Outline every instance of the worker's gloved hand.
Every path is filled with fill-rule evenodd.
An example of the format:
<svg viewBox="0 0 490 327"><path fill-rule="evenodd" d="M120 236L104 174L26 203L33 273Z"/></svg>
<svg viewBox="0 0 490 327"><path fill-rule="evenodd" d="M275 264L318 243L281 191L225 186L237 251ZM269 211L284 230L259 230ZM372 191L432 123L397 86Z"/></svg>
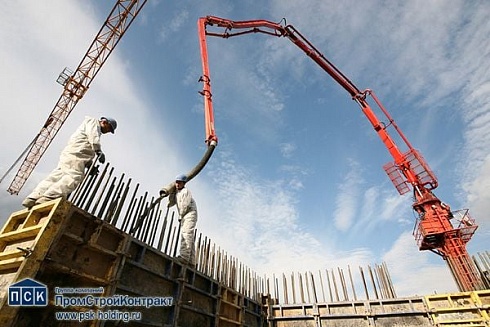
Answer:
<svg viewBox="0 0 490 327"><path fill-rule="evenodd" d="M91 170L90 168L89 175L91 176L95 176L99 174L99 171L98 166L93 166Z"/></svg>
<svg viewBox="0 0 490 327"><path fill-rule="evenodd" d="M102 164L106 163L105 162L105 155L101 150L97 150L96 153L96 154L98 157L99 162Z"/></svg>
<svg viewBox="0 0 490 327"><path fill-rule="evenodd" d="M166 189L161 189L159 192L160 197L163 197L161 198L168 196L168 193Z"/></svg>

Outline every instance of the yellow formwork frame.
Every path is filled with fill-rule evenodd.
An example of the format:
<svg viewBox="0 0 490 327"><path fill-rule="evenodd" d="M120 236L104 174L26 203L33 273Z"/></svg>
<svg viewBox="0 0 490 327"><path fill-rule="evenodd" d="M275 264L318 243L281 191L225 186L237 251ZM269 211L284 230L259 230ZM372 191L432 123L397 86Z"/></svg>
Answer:
<svg viewBox="0 0 490 327"><path fill-rule="evenodd" d="M60 198L58 199L35 206L30 210L26 209L13 213L9 218L0 233L0 326L10 326L15 317L19 307L9 306L7 294L9 286L26 278L35 278L41 264L44 259L62 224L63 220L67 215L71 207L69 203Z"/></svg>
<svg viewBox="0 0 490 327"><path fill-rule="evenodd" d="M436 326L446 326L450 327L455 326L461 327L470 326L475 327L479 326L483 327L490 326L490 320L489 316L490 308L490 290L485 290L481 291L477 291L429 295L424 297L429 313L433 321Z"/></svg>

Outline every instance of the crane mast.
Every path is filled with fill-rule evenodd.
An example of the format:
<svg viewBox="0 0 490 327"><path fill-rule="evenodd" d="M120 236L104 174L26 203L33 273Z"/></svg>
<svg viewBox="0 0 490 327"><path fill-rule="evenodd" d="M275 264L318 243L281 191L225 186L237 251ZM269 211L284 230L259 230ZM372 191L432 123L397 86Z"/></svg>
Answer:
<svg viewBox="0 0 490 327"><path fill-rule="evenodd" d="M224 38L254 33L259 33L279 37L286 37L305 53L347 91L366 117L394 160L383 167L388 176L401 196L412 189L414 202L412 206L417 215L416 227L414 235L420 250L429 250L441 256L447 263L458 286L461 291L479 290L485 287L477 270L466 249L466 244L471 238L477 228L477 226L466 210L452 212L449 206L437 198L432 192L438 185L437 179L420 153L414 149L388 112L381 103L372 90L360 90L318 50L291 25L284 25L265 20L234 21L214 16L208 16L199 18L198 28L204 77L206 81L210 81L206 36L214 36ZM372 98L387 120L387 124L381 122L367 101L368 96ZM405 152L401 151L390 134L388 129L392 127L408 149ZM205 106L212 116L211 96L205 98ZM211 94L211 88L209 83L205 83L206 94Z"/></svg>
<svg viewBox="0 0 490 327"><path fill-rule="evenodd" d="M16 175L7 190L11 194L18 194L44 153L80 99L84 96L93 80L103 65L146 2L146 0L118 0L74 73L66 68L60 75L57 81L65 87L54 108L38 134L21 156L28 152Z"/></svg>

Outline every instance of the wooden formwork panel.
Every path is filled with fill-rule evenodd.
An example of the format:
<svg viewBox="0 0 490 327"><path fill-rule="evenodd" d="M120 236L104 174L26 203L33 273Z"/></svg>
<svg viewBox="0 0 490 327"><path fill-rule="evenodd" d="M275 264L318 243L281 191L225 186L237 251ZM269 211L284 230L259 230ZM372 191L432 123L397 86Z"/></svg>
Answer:
<svg viewBox="0 0 490 327"><path fill-rule="evenodd" d="M434 326L428 317L423 315L409 315L399 316L395 315L391 316L349 316L321 316L317 317L311 316L291 316L278 320L273 318L272 322L274 327L316 327L320 326L339 327L372 327L376 326L381 327L417 327Z"/></svg>
<svg viewBox="0 0 490 327"><path fill-rule="evenodd" d="M244 314L243 325L248 327L257 326L266 326L265 315L264 307L262 305L247 298L244 298Z"/></svg>
<svg viewBox="0 0 490 327"><path fill-rule="evenodd" d="M431 322L422 298L409 298L407 299L373 300L368 301L346 302L327 303L292 305L272 305L269 311L269 321L271 321L274 327L313 326L337 326L347 327L370 326L392 327L433 326Z"/></svg>
<svg viewBox="0 0 490 327"><path fill-rule="evenodd" d="M218 302L219 286L217 282L202 274L181 264L176 260L136 240L131 240L127 250L127 258L121 270L117 285L119 289L130 290L144 296L172 296L175 304L170 308L153 308L149 310L142 310L144 323L149 326L216 326Z"/></svg>
<svg viewBox="0 0 490 327"><path fill-rule="evenodd" d="M223 326L223 327L240 325L244 318L243 315L244 311L243 296L237 292L229 289L223 286L220 291L219 304L219 326Z"/></svg>
<svg viewBox="0 0 490 327"><path fill-rule="evenodd" d="M163 276L152 273L143 267L126 262L126 263L122 269L121 274L115 288L124 289L130 292L137 293L146 296L160 295L169 296L174 296L176 282Z"/></svg>
<svg viewBox="0 0 490 327"><path fill-rule="evenodd" d="M400 327L433 326L428 314L423 298L417 297L412 298L391 299L376 301L368 301L368 311L374 326L387 327Z"/></svg>
<svg viewBox="0 0 490 327"><path fill-rule="evenodd" d="M193 326L212 327L216 326L216 320L215 315L211 312L203 312L197 311L194 307L185 305L181 305L179 310L179 314L177 320L177 324L174 326Z"/></svg>
<svg viewBox="0 0 490 327"><path fill-rule="evenodd" d="M79 280L75 286L90 280L104 287L110 285L116 274L120 266L126 242L126 235L112 226L87 214L78 208L74 208L69 216L67 217L63 227L49 251L43 264L52 269L59 270L67 274L76 276Z"/></svg>
<svg viewBox="0 0 490 327"><path fill-rule="evenodd" d="M72 307L62 308L53 300L56 293L55 288L69 288L84 287L99 288L103 291L99 296L108 296L113 294L112 285L121 263L126 242L126 236L112 226L99 220L75 207L71 207L69 211L65 213L62 224L57 234L53 235L52 243L34 278L47 285L50 296L49 306L41 309L21 308L18 314L19 320L16 326L30 326L37 324L44 326L100 326L99 320L91 320L82 322L76 321L58 321L54 319L56 313L72 311L81 312L95 311L101 309L97 307Z"/></svg>
<svg viewBox="0 0 490 327"><path fill-rule="evenodd" d="M16 307L7 305L7 290L10 285L26 278L35 278L39 272L41 264L45 258L47 253L60 229L64 218L70 210L70 206L60 199L39 205L38 205L29 210L25 209L14 213L10 216L0 233L0 326L13 326L11 325L23 326L16 323L18 318L26 318L31 317L19 313L21 307ZM25 326L31 326L32 324L26 323Z"/></svg>
<svg viewBox="0 0 490 327"><path fill-rule="evenodd" d="M154 306L146 308L147 307L118 307L117 309L121 311L130 312L137 312L141 313L141 321L132 321L128 324L131 326L171 326L175 319L175 310L173 305L171 306ZM145 296L140 293L133 293L121 288L117 288L114 294L120 295L124 296L125 295L132 297L138 297ZM113 326L113 324L109 322L105 322L104 326ZM153 296L158 296L167 297L166 293L161 293L163 294ZM159 284L157 284L154 286L157 291ZM114 324L117 326L121 326L120 322L119 324ZM151 292L154 293L160 293L158 292Z"/></svg>
<svg viewBox="0 0 490 327"><path fill-rule="evenodd" d="M425 298L433 320L438 326L490 326L490 320L489 316L490 310L490 290L478 291L455 293L443 294L426 296Z"/></svg>
<svg viewBox="0 0 490 327"><path fill-rule="evenodd" d="M318 325L316 322L312 321L279 321L273 326L280 327L317 327Z"/></svg>
<svg viewBox="0 0 490 327"><path fill-rule="evenodd" d="M321 326L344 327L368 327L372 326L369 322L367 318L368 317L352 317L348 318L332 317L323 317L319 320L321 321ZM318 325L314 325L315 327Z"/></svg>
<svg viewBox="0 0 490 327"><path fill-rule="evenodd" d="M216 316L217 302L217 298L208 294L204 293L193 287L188 284L183 284L182 294L180 295L179 304L191 307L199 312L204 312L209 315Z"/></svg>
<svg viewBox="0 0 490 327"><path fill-rule="evenodd" d="M393 299L377 301L372 300L368 302L369 306L368 310L372 315L383 314L398 313L402 314L411 313L426 313L426 307L423 298L409 298L403 299Z"/></svg>
<svg viewBox="0 0 490 327"><path fill-rule="evenodd" d="M135 296L144 296L175 297L178 293L178 283L174 278L179 274L172 269L172 260L141 242L131 239L126 248L126 260L122 263L117 276L117 280L115 284L115 294ZM143 308L137 308L142 315L142 320L138 322L131 322L136 326L172 326L175 320L175 305L170 306ZM130 308L132 311L136 308Z"/></svg>
<svg viewBox="0 0 490 327"><path fill-rule="evenodd" d="M434 326L430 320L427 315L410 315L396 316L392 315L390 316L382 316L374 317L373 322L374 322L374 326L379 327L427 327Z"/></svg>
<svg viewBox="0 0 490 327"><path fill-rule="evenodd" d="M32 277L32 272L35 272L36 267L26 267L20 268L25 261L25 259L33 254L39 259L43 259L53 239L53 235L57 232L61 220L64 215L59 212L63 210L58 208L61 202L57 201L56 202L34 207L32 211L24 210L13 213L9 218L0 233L0 284L7 285L19 274L23 271L23 277ZM45 236L41 239L44 232Z"/></svg>
<svg viewBox="0 0 490 327"><path fill-rule="evenodd" d="M309 305L273 305L271 311L270 309L271 315L270 319L271 318L282 318L301 317L306 316L306 311L309 310L311 311L311 306Z"/></svg>
<svg viewBox="0 0 490 327"><path fill-rule="evenodd" d="M309 321L303 320L293 320L289 321L280 321L274 322L274 327L318 327L318 324L313 320L307 320ZM349 327L351 326L346 326Z"/></svg>
<svg viewBox="0 0 490 327"><path fill-rule="evenodd" d="M367 312L367 308L364 302L341 302L337 303L319 304L317 305L320 315L365 315Z"/></svg>
<svg viewBox="0 0 490 327"><path fill-rule="evenodd" d="M478 302L483 306L484 306L488 309L490 306L490 290L482 290L484 291L479 291L475 292L475 294L478 299L477 304Z"/></svg>

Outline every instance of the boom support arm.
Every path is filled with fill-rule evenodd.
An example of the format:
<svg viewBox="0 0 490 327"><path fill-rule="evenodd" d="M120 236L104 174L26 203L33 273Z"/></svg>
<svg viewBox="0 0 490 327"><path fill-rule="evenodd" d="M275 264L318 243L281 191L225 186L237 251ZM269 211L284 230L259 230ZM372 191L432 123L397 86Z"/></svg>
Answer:
<svg viewBox="0 0 490 327"><path fill-rule="evenodd" d="M414 197L413 209L418 214L417 225L417 230L414 235L420 250L429 250L443 257L446 261L461 291L466 291L482 289L483 284L466 250L465 245L470 239L477 227L466 212L462 219L457 219L449 207L439 200L432 192L438 185L437 179L419 152L413 148L392 118L371 90L361 91L319 51L291 25L284 25L264 20L234 21L212 16L199 18L198 25L204 75L203 79L205 86L204 90L206 115L212 119L211 93L206 40L206 36L214 36L225 38L253 33L261 33L278 37L286 37L315 62L349 93L353 100L357 103L394 160L383 167L400 194L408 193L412 188ZM382 123L378 118L366 100L367 96L371 96L387 120L389 124ZM388 131L389 126L394 129L407 148L406 152L402 153ZM456 220L464 223L454 228L451 220ZM224 29L220 32L210 31L212 27ZM213 135L214 127L210 124L209 135Z"/></svg>
<svg viewBox="0 0 490 327"><path fill-rule="evenodd" d="M416 192L421 196L428 190L437 188L437 180L422 157L412 146L371 90L361 91L336 67L297 30L291 25L284 25L264 20L234 21L213 16L199 18L198 26L205 79L209 81L209 73L206 42L206 35L227 38L252 33L261 33L278 37L286 37L322 68L326 72L341 86L346 90L357 103L390 153L394 160L394 164L389 167L396 167L396 171L392 169L390 176L401 194L406 193L409 189L407 185L411 185ZM388 125L383 124L378 118L366 100L367 95L372 96L389 122ZM405 153L402 153L386 129L391 126L394 128L409 150ZM206 27L225 28L223 33L208 31ZM204 92L210 95L210 88ZM210 102L207 107L212 111Z"/></svg>

